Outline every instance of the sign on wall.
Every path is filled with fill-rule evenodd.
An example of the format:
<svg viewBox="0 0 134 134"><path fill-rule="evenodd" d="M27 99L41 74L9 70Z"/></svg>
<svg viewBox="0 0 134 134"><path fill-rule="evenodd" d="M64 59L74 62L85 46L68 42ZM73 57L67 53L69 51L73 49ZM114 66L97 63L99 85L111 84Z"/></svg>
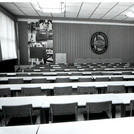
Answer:
<svg viewBox="0 0 134 134"><path fill-rule="evenodd" d="M28 47L29 55L29 60L30 64L34 59L34 62L39 64L42 63L49 63L53 62L53 36L52 21L50 20L38 20L34 21L28 22ZM36 56L36 57L33 57L33 51L32 51L32 57L31 58L30 55L31 56L30 51L31 50L32 50L36 53L39 53L39 49L37 49L37 51L36 52L36 48L39 48L40 47L44 48L40 50L43 50L44 52L44 53L41 58L40 54L35 54ZM40 56L38 58L37 55L38 55ZM32 48L34 47L34 49L31 49Z"/></svg>
<svg viewBox="0 0 134 134"><path fill-rule="evenodd" d="M97 32L93 34L91 38L91 48L95 53L100 54L104 53L107 49L108 45L108 39L106 35L102 32Z"/></svg>

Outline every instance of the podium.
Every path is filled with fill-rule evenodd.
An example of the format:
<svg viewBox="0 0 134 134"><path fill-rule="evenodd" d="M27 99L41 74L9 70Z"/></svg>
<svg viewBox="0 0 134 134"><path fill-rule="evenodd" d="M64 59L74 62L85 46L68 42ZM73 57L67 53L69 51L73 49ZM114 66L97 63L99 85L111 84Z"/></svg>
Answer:
<svg viewBox="0 0 134 134"><path fill-rule="evenodd" d="M55 56L55 62L56 64L61 63L66 63L66 53L56 53Z"/></svg>

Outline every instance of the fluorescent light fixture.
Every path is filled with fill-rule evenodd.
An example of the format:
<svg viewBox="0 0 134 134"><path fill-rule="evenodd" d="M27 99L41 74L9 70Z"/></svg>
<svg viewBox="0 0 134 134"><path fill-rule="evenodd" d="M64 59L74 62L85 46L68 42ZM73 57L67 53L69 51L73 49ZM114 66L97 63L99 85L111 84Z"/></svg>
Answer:
<svg viewBox="0 0 134 134"><path fill-rule="evenodd" d="M38 4L42 12L47 13L63 13L65 10L65 3L63 2L49 2L51 3L47 2L48 3L42 2L38 2Z"/></svg>
<svg viewBox="0 0 134 134"><path fill-rule="evenodd" d="M133 18L134 16L134 12L133 11L131 12L126 13L126 16L129 17Z"/></svg>

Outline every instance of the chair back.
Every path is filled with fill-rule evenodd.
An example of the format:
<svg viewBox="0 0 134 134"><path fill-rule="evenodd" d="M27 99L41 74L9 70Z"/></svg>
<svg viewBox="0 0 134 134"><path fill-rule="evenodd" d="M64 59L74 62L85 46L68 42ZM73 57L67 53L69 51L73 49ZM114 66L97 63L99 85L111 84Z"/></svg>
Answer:
<svg viewBox="0 0 134 134"><path fill-rule="evenodd" d="M21 95L24 96L34 96L43 95L41 89L41 87L31 87L33 88L29 87L31 88L27 87L22 87L21 91Z"/></svg>
<svg viewBox="0 0 134 134"><path fill-rule="evenodd" d="M33 78L31 81L31 83L47 83L47 79L45 78Z"/></svg>
<svg viewBox="0 0 134 134"><path fill-rule="evenodd" d="M71 103L59 104L50 104L51 119L52 123L53 121L53 116L56 115L68 115L75 114L75 120L79 120L77 119L78 117L78 104L76 101L75 103Z"/></svg>
<svg viewBox="0 0 134 134"><path fill-rule="evenodd" d="M56 78L56 83L63 83L70 82L70 78Z"/></svg>
<svg viewBox="0 0 134 134"><path fill-rule="evenodd" d="M72 93L72 86L69 86L65 87L54 87L54 95L71 95Z"/></svg>
<svg viewBox="0 0 134 134"><path fill-rule="evenodd" d="M94 80L91 78L80 78L79 76L78 81L81 82L92 82Z"/></svg>
<svg viewBox="0 0 134 134"><path fill-rule="evenodd" d="M3 88L1 89L0 90L0 97L7 97L11 96L11 93L10 88Z"/></svg>
<svg viewBox="0 0 134 134"><path fill-rule="evenodd" d="M107 91L105 92L110 93L126 93L126 90L124 85L111 85L107 86Z"/></svg>
<svg viewBox="0 0 134 134"><path fill-rule="evenodd" d="M86 105L87 115L87 119L91 118L90 117L89 113L90 114L91 113L95 113L108 112L110 115L111 111L112 101L105 101L103 102L87 102Z"/></svg>
<svg viewBox="0 0 134 134"><path fill-rule="evenodd" d="M16 79L18 78L14 79L16 78L12 79L8 79L8 84L22 84L23 83L23 79L20 78Z"/></svg>
<svg viewBox="0 0 134 134"><path fill-rule="evenodd" d="M109 81L109 77L98 77L94 80L97 81Z"/></svg>
<svg viewBox="0 0 134 134"><path fill-rule="evenodd" d="M88 87L90 86L86 87L82 86L78 86L77 89L77 94L93 94L97 93L95 86Z"/></svg>
<svg viewBox="0 0 134 134"><path fill-rule="evenodd" d="M114 81L123 81L123 77L111 77L111 79L109 80Z"/></svg>
<svg viewBox="0 0 134 134"><path fill-rule="evenodd" d="M134 108L134 100L130 100L130 116L132 116Z"/></svg>

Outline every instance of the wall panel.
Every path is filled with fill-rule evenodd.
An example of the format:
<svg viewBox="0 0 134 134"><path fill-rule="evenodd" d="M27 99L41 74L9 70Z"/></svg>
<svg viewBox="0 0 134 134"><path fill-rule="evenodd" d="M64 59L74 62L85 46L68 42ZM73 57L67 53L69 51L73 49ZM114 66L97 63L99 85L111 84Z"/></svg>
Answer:
<svg viewBox="0 0 134 134"><path fill-rule="evenodd" d="M69 63L73 63L75 59L80 58L105 58L103 59L110 58L122 58L122 62L129 62L133 63L134 61L134 27L124 26L101 25L85 24L61 24L55 23L53 24L54 36L54 52L57 53L67 53L67 62ZM109 43L107 51L103 54L96 54L91 50L90 43L90 39L93 33L97 32L99 31L103 32L107 35Z"/></svg>

